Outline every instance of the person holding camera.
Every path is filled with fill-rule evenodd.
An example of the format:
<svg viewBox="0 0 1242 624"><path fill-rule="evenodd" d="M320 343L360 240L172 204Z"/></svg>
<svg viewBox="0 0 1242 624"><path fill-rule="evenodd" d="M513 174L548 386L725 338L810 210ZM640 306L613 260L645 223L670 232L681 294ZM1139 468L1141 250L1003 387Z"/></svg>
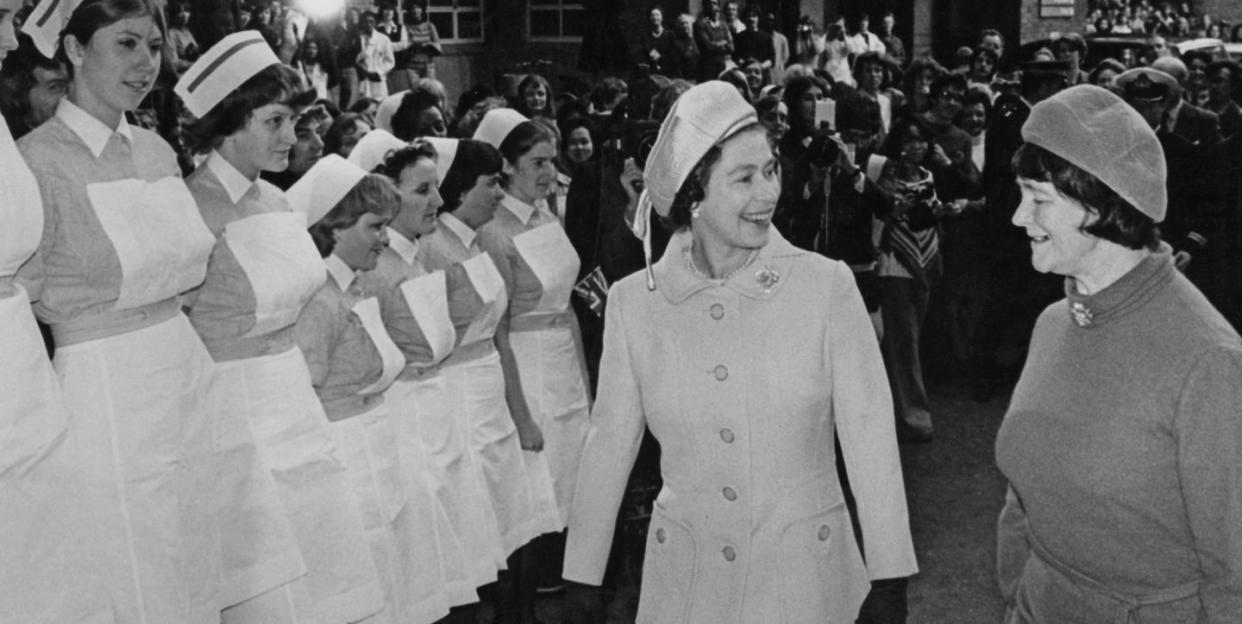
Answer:
<svg viewBox="0 0 1242 624"><path fill-rule="evenodd" d="M653 209L678 230L659 262L620 281L610 291L599 389L572 508L565 562L567 622L603 622L603 579L626 481L648 426L661 445L663 486L656 500L647 539L637 620L644 622L854 622L873 581L908 577L917 571L882 359L849 267L792 245L770 226L781 186L776 157L753 108L727 83L712 81L694 87L677 101L663 124L643 170L644 189L633 220L648 237L647 217ZM863 562L835 468L834 433L838 433L859 510L867 557Z"/></svg>
<svg viewBox="0 0 1242 624"><path fill-rule="evenodd" d="M883 156L872 158L867 164L867 172L886 199L873 222L873 236L879 252L877 267L884 333L881 344L892 390L899 440L913 442L930 442L933 430L931 414L923 379L919 347L922 328L926 317L932 282L941 274L940 240L938 230L939 217L957 210L957 204L942 204L937 198L933 173L923 166L931 149L932 133L919 118L909 117L895 122L884 145Z"/></svg>

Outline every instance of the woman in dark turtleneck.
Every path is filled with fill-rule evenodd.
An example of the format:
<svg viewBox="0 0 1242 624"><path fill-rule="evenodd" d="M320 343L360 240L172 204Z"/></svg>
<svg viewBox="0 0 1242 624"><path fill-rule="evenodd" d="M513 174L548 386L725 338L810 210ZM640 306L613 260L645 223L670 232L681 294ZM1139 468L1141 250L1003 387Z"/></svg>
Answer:
<svg viewBox="0 0 1242 624"><path fill-rule="evenodd" d="M1066 276L1066 298L1045 309L1035 328L1028 357L997 440L997 460L1010 485L999 528L998 571L1010 623L1161 622L1236 622L1242 605L1242 339L1179 271L1156 226L1166 216L1166 165L1159 141L1141 117L1113 93L1085 84L1068 89L1035 106L1021 132L1026 142L1014 159L1023 198L1012 219L1029 236L1035 270Z"/></svg>

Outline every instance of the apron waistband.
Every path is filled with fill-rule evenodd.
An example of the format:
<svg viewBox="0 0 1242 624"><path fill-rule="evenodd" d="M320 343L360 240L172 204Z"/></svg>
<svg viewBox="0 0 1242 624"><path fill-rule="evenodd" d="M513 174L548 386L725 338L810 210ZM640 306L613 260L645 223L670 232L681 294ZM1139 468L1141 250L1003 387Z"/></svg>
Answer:
<svg viewBox="0 0 1242 624"><path fill-rule="evenodd" d="M180 313L180 304L176 297L134 308L101 312L59 323L51 326L54 341L58 348L70 345L127 333L153 326L168 320Z"/></svg>
<svg viewBox="0 0 1242 624"><path fill-rule="evenodd" d="M250 359L260 357L283 354L294 346L293 327L289 326L267 335L249 338L234 338L219 340L203 340L214 361L221 362Z"/></svg>
<svg viewBox="0 0 1242 624"><path fill-rule="evenodd" d="M1051 554L1028 527L1026 533L1030 545L1035 556L1043 563L1053 570L1067 577L1072 581L1089 590L1117 602L1124 610L1124 620L1119 620L1129 624L1137 624L1141 622L1139 610L1145 607L1170 603L1196 596L1200 590L1200 582L1196 581L1176 586L1137 595L1129 594L1118 591L1084 573L1073 568Z"/></svg>
<svg viewBox="0 0 1242 624"><path fill-rule="evenodd" d="M429 365L413 363L407 365L397 379L404 381L415 381L436 373L448 366L465 363L481 359L494 352L495 348L492 340L486 339L458 347L448 357L436 364Z"/></svg>
<svg viewBox="0 0 1242 624"><path fill-rule="evenodd" d="M381 405L385 399L382 393L377 395L356 396L358 395L344 397L327 401L322 404L329 422L335 422L358 416Z"/></svg>
<svg viewBox="0 0 1242 624"><path fill-rule="evenodd" d="M570 310L560 312L546 313L532 313L510 318L509 332L513 333L539 331L560 328L567 328L572 326L573 314Z"/></svg>

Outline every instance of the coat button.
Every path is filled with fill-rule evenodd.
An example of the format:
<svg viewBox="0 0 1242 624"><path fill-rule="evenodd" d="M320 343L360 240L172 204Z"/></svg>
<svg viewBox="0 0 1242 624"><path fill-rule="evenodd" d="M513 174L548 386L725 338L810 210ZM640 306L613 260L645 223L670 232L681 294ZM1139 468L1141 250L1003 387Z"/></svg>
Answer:
<svg viewBox="0 0 1242 624"><path fill-rule="evenodd" d="M725 487L722 491L724 498L729 501L735 501L737 498L737 493L733 488L729 487Z"/></svg>
<svg viewBox="0 0 1242 624"><path fill-rule="evenodd" d="M724 559L728 562L733 562L736 558L736 553L732 546L727 546L723 548L722 552Z"/></svg>
<svg viewBox="0 0 1242 624"><path fill-rule="evenodd" d="M726 428L720 431L720 437L722 441L728 444L733 443L735 439L735 435L731 430Z"/></svg>
<svg viewBox="0 0 1242 624"><path fill-rule="evenodd" d="M656 538L657 542L663 544L666 540L666 532L664 528L658 528L656 532Z"/></svg>
<svg viewBox="0 0 1242 624"><path fill-rule="evenodd" d="M830 535L830 527L825 524L819 527L817 536L820 541L827 541Z"/></svg>
<svg viewBox="0 0 1242 624"><path fill-rule="evenodd" d="M714 377L719 381L725 381L728 377L729 373L727 367L722 364L715 367L713 371Z"/></svg>
<svg viewBox="0 0 1242 624"><path fill-rule="evenodd" d="M717 320L721 320L725 315L725 310L723 305L718 303L714 303L710 308L710 315L712 319Z"/></svg>

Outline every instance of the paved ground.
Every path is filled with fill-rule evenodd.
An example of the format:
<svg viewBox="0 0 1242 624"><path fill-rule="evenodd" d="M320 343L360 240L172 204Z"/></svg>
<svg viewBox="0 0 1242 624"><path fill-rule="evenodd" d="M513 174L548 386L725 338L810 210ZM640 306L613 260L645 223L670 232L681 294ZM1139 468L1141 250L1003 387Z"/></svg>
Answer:
<svg viewBox="0 0 1242 624"><path fill-rule="evenodd" d="M993 446L1008 397L981 404L970 401L962 391L943 391L932 395L936 431L934 443L901 447L908 494L913 535L921 571L909 587L910 624L997 624L1002 618L1003 611L994 581L995 523L1004 497L1004 482L994 464ZM632 623L637 594L634 582L623 583L611 607L610 624ZM561 623L560 596L540 597L537 613L544 624Z"/></svg>

